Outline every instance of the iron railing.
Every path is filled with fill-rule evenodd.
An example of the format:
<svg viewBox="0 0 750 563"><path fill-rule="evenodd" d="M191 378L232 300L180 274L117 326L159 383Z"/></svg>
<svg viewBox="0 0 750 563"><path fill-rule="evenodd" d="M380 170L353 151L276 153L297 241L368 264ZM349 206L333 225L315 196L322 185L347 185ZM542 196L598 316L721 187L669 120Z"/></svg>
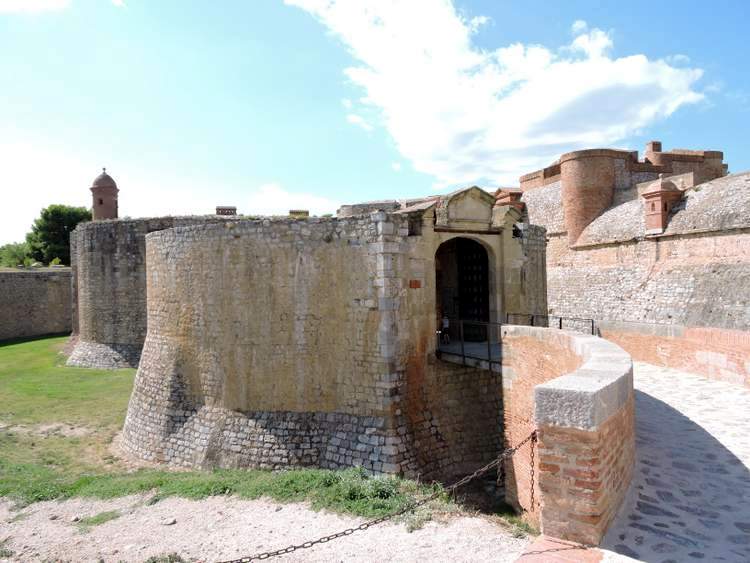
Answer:
<svg viewBox="0 0 750 563"><path fill-rule="evenodd" d="M562 316L520 313L505 313L505 324L545 327L563 329L595 335L596 333L595 319L585 318L564 317Z"/></svg>
<svg viewBox="0 0 750 563"><path fill-rule="evenodd" d="M517 325L556 328L595 335L596 331L595 321L591 319L532 314L505 313L505 323L498 323L458 319L448 319L448 328L441 327L437 332L436 354L440 359L457 360L464 365L473 365L479 367L485 367L491 371L500 369L502 361L502 337L501 330L504 325Z"/></svg>
<svg viewBox="0 0 750 563"><path fill-rule="evenodd" d="M458 358L464 366L468 364L467 360L473 360L473 365L486 364L490 370L499 369L502 360L501 345L501 330L503 324L459 319L449 319L449 325L447 329L441 328L437 334L436 354L440 357L451 356Z"/></svg>

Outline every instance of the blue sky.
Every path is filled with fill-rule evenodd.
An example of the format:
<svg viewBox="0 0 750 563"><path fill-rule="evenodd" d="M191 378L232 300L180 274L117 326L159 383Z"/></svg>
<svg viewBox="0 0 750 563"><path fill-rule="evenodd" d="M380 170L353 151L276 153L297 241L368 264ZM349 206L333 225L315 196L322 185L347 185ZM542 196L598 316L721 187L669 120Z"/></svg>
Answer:
<svg viewBox="0 0 750 563"><path fill-rule="evenodd" d="M88 186L104 165L120 184L120 215L134 216L211 212L215 205L235 205L245 214L284 212L290 208L309 208L315 213L334 212L339 203L430 194L475 182L487 188L517 183L517 176L552 162L561 152L589 146L612 146L639 149L652 137L670 148L703 148L723 150L733 172L750 169L747 133L750 122L750 77L746 36L750 7L745 1L693 2L525 2L414 0L393 3L388 1L268 0L206 2L123 0L0 0L0 244L21 239L40 209L53 202L90 206Z"/></svg>

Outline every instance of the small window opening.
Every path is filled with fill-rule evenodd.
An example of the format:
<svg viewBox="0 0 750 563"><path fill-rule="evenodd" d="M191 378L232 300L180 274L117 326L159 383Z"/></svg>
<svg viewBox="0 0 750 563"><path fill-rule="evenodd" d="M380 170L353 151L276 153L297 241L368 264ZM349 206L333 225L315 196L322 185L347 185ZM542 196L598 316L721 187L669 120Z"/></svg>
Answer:
<svg viewBox="0 0 750 563"><path fill-rule="evenodd" d="M513 226L512 233L512 237L515 238L523 238L523 231L519 224L514 224Z"/></svg>
<svg viewBox="0 0 750 563"><path fill-rule="evenodd" d="M669 210L668 209L667 203L664 203L663 209L665 212Z"/></svg>
<svg viewBox="0 0 750 563"><path fill-rule="evenodd" d="M100 198L98 201L99 206L100 205L103 205L103 199Z"/></svg>

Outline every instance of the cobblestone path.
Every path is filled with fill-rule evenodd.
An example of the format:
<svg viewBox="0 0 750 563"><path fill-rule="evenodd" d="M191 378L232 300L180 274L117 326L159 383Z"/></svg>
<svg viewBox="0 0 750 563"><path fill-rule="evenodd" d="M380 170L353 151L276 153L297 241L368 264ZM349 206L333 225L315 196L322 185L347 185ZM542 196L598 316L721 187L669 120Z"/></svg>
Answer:
<svg viewBox="0 0 750 563"><path fill-rule="evenodd" d="M750 390L731 384L709 380L695 375L642 363L635 363L637 445L635 472L631 489L621 510L603 542L602 547L646 562L667 563L698 561L750 562Z"/></svg>

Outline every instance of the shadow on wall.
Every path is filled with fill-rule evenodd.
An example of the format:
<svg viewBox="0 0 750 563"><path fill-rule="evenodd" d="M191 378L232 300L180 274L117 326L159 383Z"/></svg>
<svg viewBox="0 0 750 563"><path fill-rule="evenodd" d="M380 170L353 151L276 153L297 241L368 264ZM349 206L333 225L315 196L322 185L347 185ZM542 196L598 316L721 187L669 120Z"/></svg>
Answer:
<svg viewBox="0 0 750 563"><path fill-rule="evenodd" d="M750 469L728 449L699 425L667 404L641 391L636 392L636 468L628 495L603 541L601 547L647 562L684 561L698 560L743 562L750 561Z"/></svg>

